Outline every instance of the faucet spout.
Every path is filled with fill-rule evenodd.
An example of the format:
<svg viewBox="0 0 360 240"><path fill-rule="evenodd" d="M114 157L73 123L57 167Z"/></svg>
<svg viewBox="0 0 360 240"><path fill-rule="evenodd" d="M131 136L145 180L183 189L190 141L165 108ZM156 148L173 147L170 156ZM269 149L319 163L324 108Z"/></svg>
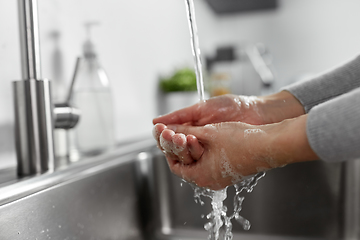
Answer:
<svg viewBox="0 0 360 240"><path fill-rule="evenodd" d="M18 0L19 26L20 34L21 56L22 76L24 80L31 79L37 80L41 79L41 69L40 48L38 18L37 0Z"/></svg>
<svg viewBox="0 0 360 240"><path fill-rule="evenodd" d="M23 80L15 81L13 85L14 92L15 122L15 132L16 148L18 164L18 175L23 176L37 174L54 170L54 164L53 119L50 85L50 81L46 79L41 79L40 45L39 40L38 14L37 9L37 0L18 0L19 20L22 74Z"/></svg>
<svg viewBox="0 0 360 240"><path fill-rule="evenodd" d="M23 80L13 81L15 116L15 139L17 159L17 170L19 176L25 176L54 171L55 162L54 143L54 137L53 135L54 127L67 129L75 126L79 118L79 113L76 109L62 105L55 109L52 102L50 81L41 77L40 44L37 5L37 0L18 0L19 20L22 74ZM56 123L54 120L54 114L56 117Z"/></svg>

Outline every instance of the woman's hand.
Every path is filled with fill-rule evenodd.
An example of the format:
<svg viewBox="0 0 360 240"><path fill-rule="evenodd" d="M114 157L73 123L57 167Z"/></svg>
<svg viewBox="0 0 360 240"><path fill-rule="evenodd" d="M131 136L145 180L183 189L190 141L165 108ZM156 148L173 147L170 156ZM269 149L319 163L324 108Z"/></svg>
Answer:
<svg viewBox="0 0 360 240"><path fill-rule="evenodd" d="M183 124L195 126L203 126L207 124L225 122L235 122L239 121L254 125L258 125L279 122L285 119L299 116L305 113L302 106L295 97L288 92L283 91L276 94L263 97L245 96L240 96L228 94L212 98L203 102L198 103L189 107L158 117L153 120L153 124L162 123L166 125L171 124Z"/></svg>
<svg viewBox="0 0 360 240"><path fill-rule="evenodd" d="M262 124L263 120L258 105L260 99L256 97L237 96L235 95L228 94L226 95L218 96L183 109L181 109L163 116L153 119L153 124L162 123L167 125L170 124L183 124L195 126L203 126L207 124L234 121L240 121L255 124Z"/></svg>
<svg viewBox="0 0 360 240"><path fill-rule="evenodd" d="M159 145L163 150L168 161L169 166L172 172L178 176L201 187L209 188L214 190L218 190L241 181L245 177L277 166L267 154L268 149L262 147L269 139L268 133L262 129L254 126L238 122L230 122L207 125L200 127L195 127L179 125L166 126L158 123L155 127L155 132L160 133L155 135L158 141Z"/></svg>
<svg viewBox="0 0 360 240"><path fill-rule="evenodd" d="M218 190L241 181L244 177L273 168L281 167L294 162L313 160L317 159L316 155L309 146L306 135L306 124L307 114L301 117L279 123L259 126L251 125L239 122L232 122L213 124L202 126L171 125L157 124L154 129L154 134L159 146L164 152L171 170L175 174L190 182L197 184L198 186Z"/></svg>

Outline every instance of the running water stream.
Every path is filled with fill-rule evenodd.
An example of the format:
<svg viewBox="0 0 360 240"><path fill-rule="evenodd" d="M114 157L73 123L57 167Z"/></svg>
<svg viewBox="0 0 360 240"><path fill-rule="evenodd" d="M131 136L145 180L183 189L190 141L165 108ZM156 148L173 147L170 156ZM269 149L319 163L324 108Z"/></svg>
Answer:
<svg viewBox="0 0 360 240"><path fill-rule="evenodd" d="M192 51L194 58L195 65L195 69L197 84L197 89L200 100L200 101L204 101L205 100L204 91L204 86L202 70L201 56L197 31L197 28L195 16L195 10L193 0L185 0L186 8L188 17L188 21L190 32Z"/></svg>
<svg viewBox="0 0 360 240"><path fill-rule="evenodd" d="M209 197L211 200L212 210L213 211L206 216L210 221L203 226L209 233L209 239L214 240L222 239L226 240L230 240L233 238L232 229L232 224L231 220L234 219L240 223L245 230L249 230L251 225L249 221L241 216L240 215L244 198L239 195L244 190L251 192L261 178L266 174L262 172L245 179L234 185L236 192L234 199L234 211L229 217L227 214L227 208L223 203L227 196L227 188L217 191L198 187L194 184L190 184L194 190L194 197L196 202L202 205L205 203L201 200L201 196ZM204 90L204 86L202 70L201 56L195 16L195 9L193 0L185 0L186 7L190 32L192 52L194 57L196 78L197 80L197 88L200 101L205 101ZM221 230L224 225L224 232L221 234Z"/></svg>

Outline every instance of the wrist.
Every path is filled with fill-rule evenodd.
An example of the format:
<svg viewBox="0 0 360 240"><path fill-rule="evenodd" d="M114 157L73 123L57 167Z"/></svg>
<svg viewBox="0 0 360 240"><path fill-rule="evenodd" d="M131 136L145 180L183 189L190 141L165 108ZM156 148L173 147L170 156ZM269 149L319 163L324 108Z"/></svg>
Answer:
<svg viewBox="0 0 360 240"><path fill-rule="evenodd" d="M266 116L264 120L267 123L275 123L283 121L283 120L298 117L305 114L305 111L302 105L297 98L294 97L290 92L286 91L280 91L280 92L270 95L259 97L260 101L259 105L262 112L263 116Z"/></svg>
<svg viewBox="0 0 360 240"><path fill-rule="evenodd" d="M315 152L312 149L308 141L306 130L307 114L306 114L299 117L283 121L274 125L273 123L273 127L270 131L271 141L270 139L269 147L272 151L273 159L276 159L276 167L280 167L292 163L310 161L319 159Z"/></svg>

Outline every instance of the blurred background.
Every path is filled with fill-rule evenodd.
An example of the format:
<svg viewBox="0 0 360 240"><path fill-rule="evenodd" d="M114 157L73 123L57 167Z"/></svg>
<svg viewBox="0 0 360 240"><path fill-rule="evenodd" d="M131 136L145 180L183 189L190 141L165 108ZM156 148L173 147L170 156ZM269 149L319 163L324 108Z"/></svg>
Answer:
<svg viewBox="0 0 360 240"><path fill-rule="evenodd" d="M107 73L112 85L116 128L116 140L121 141L152 134L152 119L161 112L158 108L158 86L159 78L170 74L176 69L187 67L193 68L193 60L190 43L190 37L184 1L178 0L127 1L119 0L39 0L39 15L42 69L42 76L53 80L53 94L56 101L62 101L69 86L77 57L82 54L82 45L86 38L86 31L84 26L85 22L99 22L97 26L92 29L91 38L96 47L100 63ZM200 45L205 70L207 62L206 58L213 59L217 49L230 46L237 53L245 46L260 43L274 74L274 82L267 91L239 92L245 94L258 94L269 93L297 80L317 74L356 55L360 49L360 31L358 31L360 2L356 0L339 1L335 0L277 0L277 8L228 14L217 14L205 0L196 0L195 5ZM9 130L14 120L11 81L21 79L17 0L0 0L0 132L1 137L0 152L13 148L12 131ZM249 77L240 81L246 82L255 81Z"/></svg>
<svg viewBox="0 0 360 240"><path fill-rule="evenodd" d="M77 58L83 55L83 44L90 37L101 65L106 72L110 81L113 101L103 101L100 110L113 107L113 111L108 115L96 111L86 119L93 125L83 125L83 142L104 144L106 137L99 137L105 128L115 135L116 141L121 142L135 140L139 141L151 136L152 119L156 116L198 101L197 93L194 87L194 66L186 8L183 0L38 0L42 77L52 80L54 102L63 102L69 90ZM360 0L195 0L196 15L207 97L227 93L254 95L270 94L289 84L314 76L356 56L360 51L359 11ZM40 224L37 232L28 228L28 218L18 218L25 222L23 236L29 231L36 237L45 226L67 234L65 225L60 229L49 220L49 216L57 221L59 216L65 221L70 233L82 234L85 228L79 233L79 219L88 217L90 207L96 211L106 209L111 224L103 220L99 225L88 224L86 234L102 234L101 229L110 229L121 235L123 231L132 232L132 217L136 217L137 212L152 208L149 194L157 193L153 200L158 202L164 217L163 229L199 229L203 232L204 219L200 218L204 210L195 205L191 187L181 187L179 179L170 174L162 155L143 152L125 165L105 165L112 168L88 180L86 185L69 185L69 189L47 195L33 194L47 200L49 205L43 208L43 214L28 214ZM246 196L243 213L253 223L252 233L279 236L321 237L321 239L337 239L348 234L359 235L359 183L357 162L328 164L318 161L312 163L296 164L270 171L253 193ZM12 81L22 80L17 0L0 0L0 169L16 165L14 143L14 115ZM66 147L69 134L55 130L56 151L62 158L70 151ZM8 204L22 216L33 206L17 201L22 207ZM20 230L12 231L16 224L6 220L3 228L18 237ZM97 102L95 97L90 96L80 110L96 110L90 100ZM229 12L223 12L211 5L230 3ZM48 215L55 207L53 200L63 203L66 208L56 207L60 214ZM101 116L107 120L112 119L113 112L115 131L106 120L100 124L95 118ZM260 8L247 11L234 11L256 3ZM152 216L145 211L145 216L139 220L153 224ZM86 134L94 132L101 133L90 140ZM69 206L74 207L75 211L64 211ZM66 212L73 212L70 222ZM99 77L100 82L105 86L107 81ZM93 186L97 187L99 194L94 194ZM90 36L86 27L92 25ZM232 190L227 201L236 193ZM0 174L4 180L10 175ZM108 187L108 183L112 183L111 192ZM10 217L14 216L13 211L9 211Z"/></svg>

